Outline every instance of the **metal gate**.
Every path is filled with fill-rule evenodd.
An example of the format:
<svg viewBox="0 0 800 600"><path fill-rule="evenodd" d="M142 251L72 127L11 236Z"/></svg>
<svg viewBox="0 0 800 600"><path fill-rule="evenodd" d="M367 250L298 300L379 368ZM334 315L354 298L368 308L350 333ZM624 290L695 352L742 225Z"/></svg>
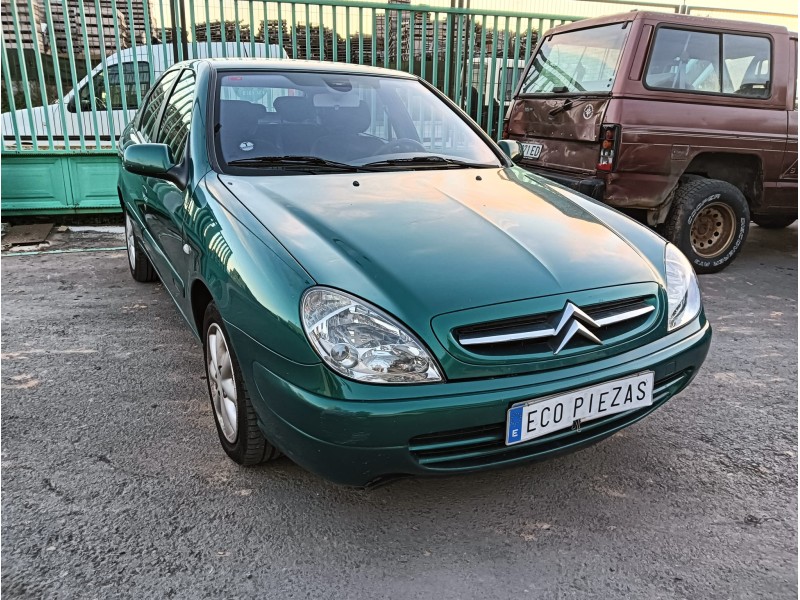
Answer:
<svg viewBox="0 0 800 600"><path fill-rule="evenodd" d="M459 104L493 137L498 137L508 99L540 35L553 26L582 18L577 16L504 12L410 4L410 0L389 0L385 3L345 0L0 0L2 79L0 83L0 124L2 128L2 214L116 211L116 139L159 74L176 61L197 57L263 56L356 63L402 70L423 76ZM615 0L614 5L735 18L783 18L795 16L735 9ZM588 0L584 6L607 12L604 0Z"/></svg>
<svg viewBox="0 0 800 600"><path fill-rule="evenodd" d="M116 139L157 77L174 62L195 57L254 56L316 60L373 65L415 73L431 82L465 109L494 138L500 131L507 101L541 33L558 24L578 20L575 16L532 14L411 5L403 2L382 3L334 0L319 3L308 0L5 0L0 4L2 76L2 214L18 214L118 210L116 194Z"/></svg>

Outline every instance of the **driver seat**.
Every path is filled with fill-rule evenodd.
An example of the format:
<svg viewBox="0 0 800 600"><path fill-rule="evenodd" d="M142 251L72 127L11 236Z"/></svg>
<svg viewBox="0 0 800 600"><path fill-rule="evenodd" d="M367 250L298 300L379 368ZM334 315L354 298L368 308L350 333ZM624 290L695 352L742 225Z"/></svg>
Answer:
<svg viewBox="0 0 800 600"><path fill-rule="evenodd" d="M369 107L366 102L362 100L357 107L327 107L318 109L318 114L321 122L327 130L327 135L320 137L314 144L312 148L312 154L325 159L339 161L346 161L356 158L370 156L378 152L385 144L381 139L363 133L371 126L371 116Z"/></svg>
<svg viewBox="0 0 800 600"><path fill-rule="evenodd" d="M220 126L219 134L220 144L226 163L236 159L275 154L276 149L275 145L258 134L259 124L267 115L266 106L241 100L220 100Z"/></svg>

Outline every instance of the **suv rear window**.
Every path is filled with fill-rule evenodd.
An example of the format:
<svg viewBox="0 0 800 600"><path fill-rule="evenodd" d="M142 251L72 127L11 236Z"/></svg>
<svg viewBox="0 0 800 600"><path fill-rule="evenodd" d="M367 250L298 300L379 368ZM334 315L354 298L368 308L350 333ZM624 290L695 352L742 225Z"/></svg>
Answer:
<svg viewBox="0 0 800 600"><path fill-rule="evenodd" d="M722 33L715 33L662 27L658 29L645 78L645 85L650 88L761 98L768 98L770 94L771 72L771 44L769 39L764 37Z"/></svg>
<svg viewBox="0 0 800 600"><path fill-rule="evenodd" d="M545 40L540 47L527 72L521 90L521 94L566 93L610 93L615 79L621 52L629 31L628 23L616 23L614 24L556 34Z"/></svg>

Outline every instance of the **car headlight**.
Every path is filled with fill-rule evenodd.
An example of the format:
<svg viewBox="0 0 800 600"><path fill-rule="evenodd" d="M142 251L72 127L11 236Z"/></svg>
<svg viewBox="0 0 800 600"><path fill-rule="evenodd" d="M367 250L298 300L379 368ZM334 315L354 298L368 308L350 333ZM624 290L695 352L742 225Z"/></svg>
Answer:
<svg viewBox="0 0 800 600"><path fill-rule="evenodd" d="M668 331L679 328L693 320L701 310L701 296L696 275L689 261L679 249L672 244L667 244L665 252L666 276L666 284L668 300Z"/></svg>
<svg viewBox="0 0 800 600"><path fill-rule="evenodd" d="M341 375L359 381L374 383L420 383L441 381L442 377L434 360L416 337L381 310L343 292L324 287L314 287L306 292L301 303L301 311L304 330L314 349L328 366Z"/></svg>

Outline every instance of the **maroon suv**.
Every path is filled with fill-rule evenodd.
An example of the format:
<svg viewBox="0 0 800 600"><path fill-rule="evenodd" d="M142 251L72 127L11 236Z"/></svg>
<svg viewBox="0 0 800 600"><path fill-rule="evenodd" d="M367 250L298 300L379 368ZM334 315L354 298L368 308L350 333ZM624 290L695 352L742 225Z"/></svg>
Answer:
<svg viewBox="0 0 800 600"><path fill-rule="evenodd" d="M665 13L633 12L581 21L553 28L544 35L525 71L506 116L503 138L519 142L519 165L603 201L654 226L686 253L698 272L720 271L734 259L746 238L751 219L762 227L783 228L797 219L797 35L782 27Z"/></svg>

